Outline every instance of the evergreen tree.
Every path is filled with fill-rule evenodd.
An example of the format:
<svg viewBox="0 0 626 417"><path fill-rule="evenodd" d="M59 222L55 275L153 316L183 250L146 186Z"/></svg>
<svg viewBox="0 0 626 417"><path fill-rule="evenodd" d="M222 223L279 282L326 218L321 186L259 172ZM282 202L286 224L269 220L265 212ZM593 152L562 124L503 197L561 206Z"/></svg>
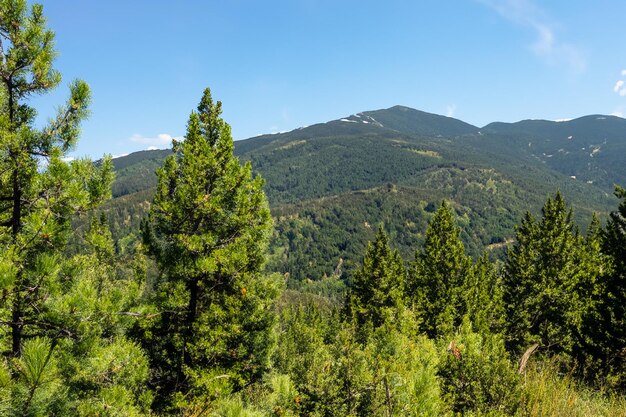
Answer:
<svg viewBox="0 0 626 417"><path fill-rule="evenodd" d="M398 319L403 304L405 277L405 271L402 260L397 250L391 250L386 235L381 225L374 240L368 244L362 267L355 271L350 289L347 296L346 309L348 318L353 320L359 332L363 335L380 326L386 321L393 318Z"/></svg>
<svg viewBox="0 0 626 417"><path fill-rule="evenodd" d="M610 297L604 286L605 277L612 272L610 259L602 250L602 229L598 218L594 213L587 232L578 261L579 265L584 265L587 273L582 275L576 290L580 296L582 307L581 321L574 323L572 354L577 363L577 374L592 382L606 378L606 359L611 355L606 350L605 344L607 332L603 325L603 309L606 305L605 301Z"/></svg>
<svg viewBox="0 0 626 417"><path fill-rule="evenodd" d="M103 225L90 234L99 236L92 246L102 248L98 255L80 255L68 260L65 255L66 243L71 234L70 218L94 207L110 195L110 185L113 177L110 157L103 159L98 168L88 160L64 162L65 155L75 146L81 120L86 116L90 90L83 81L75 81L70 86L70 98L45 128L34 128L35 109L29 105L30 97L48 92L60 82L60 75L51 66L55 55L52 30L47 30L41 4L27 8L26 0L0 0L0 295L0 350L9 360L0 364L1 415L92 415L104 412L138 416L151 400L143 385L148 371L146 358L137 345L127 341L123 336L131 317L118 314L134 304L133 298L139 293L139 286L117 278L112 272L112 242Z"/></svg>
<svg viewBox="0 0 626 417"><path fill-rule="evenodd" d="M626 392L626 189L616 186L615 195L622 200L617 211L612 212L601 237L602 251L608 258L609 267L605 267L604 272L600 278L599 293L601 297L598 303L596 320L590 320L587 328L591 331L595 330L592 334L597 349L596 356L599 360L599 370L605 381Z"/></svg>
<svg viewBox="0 0 626 417"><path fill-rule="evenodd" d="M111 165L109 160L105 160L100 171L95 171L89 161L78 161L68 164L61 159L74 145L78 136L80 121L86 116L89 99L89 88L83 81L76 81L70 85L70 99L48 126L40 130L33 127L36 110L27 104L30 96L46 93L60 82L60 74L52 68L52 60L55 55L52 31L46 29L41 5L33 5L29 13L26 1L6 0L0 3L0 110L0 245L2 249L2 284L5 288L1 324L9 326L11 335L10 356L20 356L22 341L31 333L50 327L35 317L39 314L41 302L46 298L46 289L42 286L53 274L54 258L63 248L70 230L70 216L77 211L92 207L110 194Z"/></svg>
<svg viewBox="0 0 626 417"><path fill-rule="evenodd" d="M235 389L257 379L266 368L271 342L270 334L274 321L272 305L280 287L276 279L263 274L266 248L271 226L271 219L260 177L253 178L250 164L241 165L233 155L233 142L229 126L220 118L221 102L213 103L210 90L206 89L198 107L190 116L184 141L174 142L173 153L158 171L158 185L147 222L143 226L144 239L163 275L154 288L154 312L147 324L143 335L146 348L150 353L155 375L153 383L158 389L159 399L166 402L169 394L178 392L185 395L195 388L200 392L207 393L214 382L224 380Z"/></svg>
<svg viewBox="0 0 626 417"><path fill-rule="evenodd" d="M523 351L536 342L541 348L556 352L570 353L579 328L588 298L580 290L593 272L593 266L583 261L585 244L572 220L572 211L568 210L561 194L557 193L554 199L549 198L542 208L542 219L537 223L528 212L517 230L517 243L508 253L504 273L504 298L507 321L507 341L511 349Z"/></svg>
<svg viewBox="0 0 626 417"><path fill-rule="evenodd" d="M95 415L118 415L139 416L149 411L152 395L146 384L149 370L148 359L139 345L125 337L136 320L135 316L143 289L144 275L136 273L133 263L127 264L114 256L114 245L105 216L94 216L85 238L87 245L83 254L79 254L64 262L62 273L67 288L61 294L55 295L56 299L51 313L58 317L75 336L70 340L60 341L56 353L58 371L66 391L67 408L70 415L90 416Z"/></svg>
<svg viewBox="0 0 626 417"><path fill-rule="evenodd" d="M502 285L495 266L484 253L474 265L471 273L467 274L467 279L465 285L465 298L467 315L475 331L484 335L492 333L499 333L503 330L504 320L504 308L502 298Z"/></svg>
<svg viewBox="0 0 626 417"><path fill-rule="evenodd" d="M422 319L422 329L429 337L433 338L452 333L456 327L460 325L463 317L467 313L466 298L466 282L471 271L471 259L465 255L465 249L459 237L460 229L456 226L453 213L448 204L444 201L435 213L428 226L424 247L421 253L416 253L416 258L411 267L409 274L410 285L409 290L417 315Z"/></svg>

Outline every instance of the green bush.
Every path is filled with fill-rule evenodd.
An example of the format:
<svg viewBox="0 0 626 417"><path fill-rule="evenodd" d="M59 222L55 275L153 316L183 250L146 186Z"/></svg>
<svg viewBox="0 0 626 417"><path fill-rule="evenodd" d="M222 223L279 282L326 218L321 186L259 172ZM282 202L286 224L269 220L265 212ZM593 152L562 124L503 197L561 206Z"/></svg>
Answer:
<svg viewBox="0 0 626 417"><path fill-rule="evenodd" d="M496 413L514 414L519 408L521 403L521 381L509 359L504 347L504 342L500 336L491 334L484 335L473 331L469 320L465 319L459 332L450 338L441 339L443 350L438 373L441 380L442 393L445 400L453 411L461 413L478 413L474 415L492 415Z"/></svg>

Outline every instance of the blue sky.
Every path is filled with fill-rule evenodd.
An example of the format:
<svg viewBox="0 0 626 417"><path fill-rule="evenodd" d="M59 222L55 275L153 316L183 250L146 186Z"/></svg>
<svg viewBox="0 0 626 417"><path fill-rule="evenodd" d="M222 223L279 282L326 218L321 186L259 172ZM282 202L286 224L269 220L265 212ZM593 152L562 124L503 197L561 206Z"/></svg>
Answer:
<svg viewBox="0 0 626 417"><path fill-rule="evenodd" d="M59 56L55 66L64 76L63 84L50 94L33 99L42 123L67 96L67 84L76 77L86 80L92 88L93 104L74 155L98 157L105 153L118 155L151 147L168 147L170 138L183 136L189 112L195 108L205 86L211 88L214 98L223 101L223 116L231 126L235 140L336 119L360 111L384 108L399 104L434 113L452 116L482 127L492 121L514 121L530 118L563 119L595 113L626 115L626 52L626 3L622 0L587 1L531 0L366 1L292 0L142 1L53 0L43 2L50 29L54 29Z"/></svg>

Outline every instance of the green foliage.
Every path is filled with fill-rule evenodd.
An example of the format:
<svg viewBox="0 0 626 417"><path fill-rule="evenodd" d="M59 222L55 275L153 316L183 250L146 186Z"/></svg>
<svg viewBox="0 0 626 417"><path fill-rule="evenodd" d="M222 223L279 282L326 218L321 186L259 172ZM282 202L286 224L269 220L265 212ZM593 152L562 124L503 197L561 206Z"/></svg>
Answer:
<svg viewBox="0 0 626 417"><path fill-rule="evenodd" d="M398 322L399 316L402 312L404 301L405 270L402 259L397 251L391 251L386 234L381 225L374 241L369 243L365 255L362 267L354 273L350 288L347 295L346 304L346 315L349 320L353 320L358 331L366 336L368 332L379 327L386 322Z"/></svg>
<svg viewBox="0 0 626 417"><path fill-rule="evenodd" d="M46 28L41 5L33 5L29 13L25 1L6 1L0 2L0 34L7 41L0 60L0 75L2 90L0 97L0 245L2 252L2 283L5 291L0 314L3 326L9 325L11 337L10 354L14 357L20 356L22 340L32 334L47 334L53 338L58 337L59 327L43 324L38 316L46 299L48 289L54 287L58 272L56 254L62 251L70 231L70 218L73 214L93 207L110 195L110 184L113 178L110 158L105 158L98 170L89 161L79 160L66 163L61 160L77 141L80 121L86 116L90 96L88 86L80 80L70 84L70 97L66 105L60 108L57 117L40 131L33 126L36 110L28 105L28 98L34 94L43 94L60 83L60 75L52 67L52 60L56 54L53 48L53 33Z"/></svg>
<svg viewBox="0 0 626 417"><path fill-rule="evenodd" d="M56 415L93 415L95 408L84 408L89 404L111 404L109 415L139 415L151 401L144 384L148 371L146 357L136 345L124 341L124 334L129 326L129 317L120 314L135 305L142 283L113 266L113 241L104 219L95 220L87 237L88 252L68 259L65 252L67 242L72 235L70 219L95 207L108 197L113 176L111 158L104 158L97 167L88 160L63 161L66 155L76 144L81 120L86 117L90 96L88 85L79 80L70 84L70 98L48 125L40 129L34 128L35 110L27 102L31 96L45 93L60 83L60 74L53 69L54 48L53 33L46 28L41 6L36 4L28 10L25 0L0 1L0 34L3 40L0 63L0 273L0 349L7 361L2 363L0 387L4 395L0 406L9 415L39 416Z"/></svg>
<svg viewBox="0 0 626 417"><path fill-rule="evenodd" d="M465 299L467 314L473 327L477 332L482 334L499 333L503 330L505 318L504 316L503 291L501 280L496 270L496 266L489 260L486 254L483 254L474 265L472 271L467 276L467 280L465 286Z"/></svg>
<svg viewBox="0 0 626 417"><path fill-rule="evenodd" d="M599 247L606 258L600 265L604 264L604 269L598 279L593 296L596 308L587 315L584 328L586 353L590 360L595 362L592 368L592 377L597 377L599 384L626 390L626 274L626 189L616 186L615 195L622 200L617 211L612 212L604 230L596 232L588 238L588 242L586 254L598 257Z"/></svg>
<svg viewBox="0 0 626 417"><path fill-rule="evenodd" d="M35 338L23 343L21 356L14 361L14 368L17 372L17 376L11 383L11 387L8 398L10 402L8 408L8 415L41 416L53 414L63 410L65 393L61 381L57 366L57 361L55 355L55 344L48 339Z"/></svg>
<svg viewBox="0 0 626 417"><path fill-rule="evenodd" d="M567 210L565 202L561 194L557 193L554 199L549 198L544 206L542 219L538 222L528 213L517 230L517 241L514 247L509 251L504 271L504 298L507 317L507 340L512 350L520 352L537 342L542 349L554 352L572 353L574 342L578 337L583 314L589 308L590 298L585 296L597 272L598 263L584 262L585 258L581 255L585 249L584 240L573 223L571 210Z"/></svg>
<svg viewBox="0 0 626 417"><path fill-rule="evenodd" d="M234 397L221 400L216 404L216 408L208 415L216 417L263 417L265 414L251 407L247 407L239 397ZM199 416L203 414L201 409L197 414L194 410L186 415L191 416L197 415Z"/></svg>
<svg viewBox="0 0 626 417"><path fill-rule="evenodd" d="M415 311L422 321L421 328L429 337L435 338L452 333L460 323L467 310L465 295L467 277L472 273L471 264L471 259L465 255L465 249L459 237L460 230L455 223L454 214L445 200L435 214L428 227L423 251L416 253L416 258L411 267L409 274L409 294L412 298Z"/></svg>
<svg viewBox="0 0 626 417"><path fill-rule="evenodd" d="M470 321L465 319L459 332L452 336L443 340L447 343L450 340L439 366L438 374L441 378L441 384L444 397L454 412L458 412L464 415L471 412L480 414L501 413L501 415L513 415L521 404L520 378L515 371L504 348L504 343L501 336L487 333L483 334L473 331Z"/></svg>
<svg viewBox="0 0 626 417"><path fill-rule="evenodd" d="M291 306L281 311L278 332L278 342L273 359L274 368L281 374L289 375L299 394L299 405L302 415L327 415L340 414L346 410L341 398L342 386L346 385L345 394L351 399L351 382L363 363L360 355L346 355L345 360L333 367L334 354L340 353L332 349L335 338L343 341L340 348L353 353L357 345L351 333L340 329L338 317L324 308L311 303L298 306ZM340 368L346 371L343 375L339 371Z"/></svg>
<svg viewBox="0 0 626 417"><path fill-rule="evenodd" d="M423 337L413 340L389 326L382 326L375 331L365 347L364 352L368 368L367 380L363 390L361 404L359 408L359 415L372 415L391 416L395 415L410 416L436 416L441 415L445 408L440 391L438 379L436 375L438 359L433 341Z"/></svg>
<svg viewBox="0 0 626 417"><path fill-rule="evenodd" d="M435 343L423 336L413 339L415 325L410 314L400 318L411 331L400 330L397 323L386 322L369 333L364 342L358 342L356 326L340 324L334 310L323 309L310 303L304 306L293 306L284 310L281 315L278 344L274 363L280 373L289 375L299 399L298 408L299 415L322 416L344 415L348 416L389 415L433 416L442 414L445 410L440 394L438 381L436 376L438 357Z"/></svg>
<svg viewBox="0 0 626 417"><path fill-rule="evenodd" d="M268 365L267 360L272 345L270 333L274 323L272 305L280 286L275 277L263 275L265 252L271 227L271 220L260 177L252 178L250 163L241 166L233 154L233 143L229 126L220 118L221 102L214 103L207 88L196 111L189 118L185 140L174 145L174 150L158 173L159 180L149 217L143 228L144 239L163 276L154 285L150 318L143 327L142 342L149 353L155 370L152 384L158 389L158 400L165 406L171 394L178 392L184 395L192 391L198 395L205 391L206 379L202 374L216 370L225 374L234 388L241 387L260 377Z"/></svg>

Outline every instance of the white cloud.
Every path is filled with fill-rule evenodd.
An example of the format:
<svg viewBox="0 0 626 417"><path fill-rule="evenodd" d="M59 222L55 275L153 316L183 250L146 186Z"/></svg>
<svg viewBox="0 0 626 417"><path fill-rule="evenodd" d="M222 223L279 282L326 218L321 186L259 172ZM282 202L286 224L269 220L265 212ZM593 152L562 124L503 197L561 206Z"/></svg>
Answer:
<svg viewBox="0 0 626 417"><path fill-rule="evenodd" d="M622 77L623 76L626 76L626 69L623 69L621 72Z"/></svg>
<svg viewBox="0 0 626 417"><path fill-rule="evenodd" d="M622 97L626 96L626 84L624 80L617 80L613 88L613 91L618 94ZM623 75L626 70L622 70L622 75Z"/></svg>
<svg viewBox="0 0 626 417"><path fill-rule="evenodd" d="M536 33L537 39L530 47L533 53L549 64L565 65L573 72L577 74L583 73L586 69L587 64L585 55L578 47L559 40L555 34L555 28L560 26L548 19L544 11L539 8L530 0L476 0L489 7L505 18L518 25L531 28Z"/></svg>
<svg viewBox="0 0 626 417"><path fill-rule="evenodd" d="M454 117L454 116L456 112L456 105L454 104L450 105L448 105L446 111L446 116L449 117Z"/></svg>
<svg viewBox="0 0 626 417"><path fill-rule="evenodd" d="M147 137L137 133L135 133L128 139L132 142L147 145L151 148L157 149L170 146L173 139L180 140L182 137L174 137L166 133L162 133L155 136L157 137Z"/></svg>

